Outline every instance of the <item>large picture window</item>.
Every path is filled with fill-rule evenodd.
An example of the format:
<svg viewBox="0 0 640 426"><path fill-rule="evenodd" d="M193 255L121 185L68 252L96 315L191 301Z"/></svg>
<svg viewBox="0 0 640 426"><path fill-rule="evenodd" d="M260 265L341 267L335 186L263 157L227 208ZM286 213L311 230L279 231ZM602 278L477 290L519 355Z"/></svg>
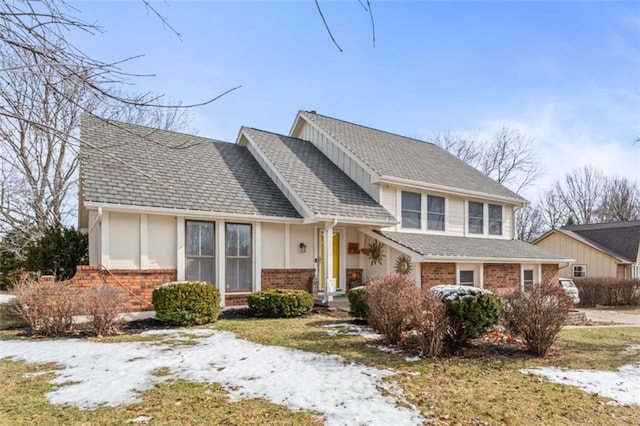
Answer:
<svg viewBox="0 0 640 426"><path fill-rule="evenodd" d="M444 231L445 227L445 197L431 196L430 194L427 198L428 219L427 224L427 228L430 230L437 230Z"/></svg>
<svg viewBox="0 0 640 426"><path fill-rule="evenodd" d="M494 235L502 235L502 206L498 205L494 205L490 204L489 207L489 234Z"/></svg>
<svg viewBox="0 0 640 426"><path fill-rule="evenodd" d="M214 223L210 222L194 221L187 221L185 237L186 241L186 250L185 255L186 265L185 278L189 281L200 281L213 283L215 275L214 227Z"/></svg>
<svg viewBox="0 0 640 426"><path fill-rule="evenodd" d="M468 201L468 233L483 234L484 222L484 208L483 203Z"/></svg>
<svg viewBox="0 0 640 426"><path fill-rule="evenodd" d="M252 236L252 227L248 224L229 224L226 224L226 269L225 273L226 279L226 292L251 292L253 288Z"/></svg>
<svg viewBox="0 0 640 426"><path fill-rule="evenodd" d="M402 191L402 227L404 228L421 229L421 195L422 194Z"/></svg>

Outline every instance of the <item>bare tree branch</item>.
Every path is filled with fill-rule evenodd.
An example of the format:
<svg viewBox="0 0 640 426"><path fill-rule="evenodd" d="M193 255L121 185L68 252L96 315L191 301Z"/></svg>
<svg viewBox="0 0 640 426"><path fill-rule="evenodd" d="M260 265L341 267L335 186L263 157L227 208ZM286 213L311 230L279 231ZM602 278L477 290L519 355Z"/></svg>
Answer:
<svg viewBox="0 0 640 426"><path fill-rule="evenodd" d="M343 52L342 48L339 45L334 37L330 28L324 16L323 12L321 8L318 0L314 0L317 7L318 12L322 20L324 26L331 39L334 44L338 49L341 52Z"/></svg>

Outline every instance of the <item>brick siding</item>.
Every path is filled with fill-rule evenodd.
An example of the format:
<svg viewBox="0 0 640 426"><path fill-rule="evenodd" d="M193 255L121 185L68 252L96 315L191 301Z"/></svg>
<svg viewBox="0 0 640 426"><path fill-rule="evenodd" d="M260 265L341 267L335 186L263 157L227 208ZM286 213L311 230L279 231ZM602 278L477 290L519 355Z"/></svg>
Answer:
<svg viewBox="0 0 640 426"><path fill-rule="evenodd" d="M262 269L261 279L261 284L262 290L275 289L273 288L291 289L304 290L310 292L312 291L312 280L315 273L315 269L312 268L308 269Z"/></svg>
<svg viewBox="0 0 640 426"><path fill-rule="evenodd" d="M456 268L454 263L429 263L425 262L421 264L421 288L429 288L441 284L456 284Z"/></svg>
<svg viewBox="0 0 640 426"><path fill-rule="evenodd" d="M521 286L521 264L484 264L483 269L483 284L485 289L489 290L501 295L520 288Z"/></svg>
<svg viewBox="0 0 640 426"><path fill-rule="evenodd" d="M541 268L542 270L542 274L541 283L554 284L558 284L558 276L559 268L557 264L543 264Z"/></svg>

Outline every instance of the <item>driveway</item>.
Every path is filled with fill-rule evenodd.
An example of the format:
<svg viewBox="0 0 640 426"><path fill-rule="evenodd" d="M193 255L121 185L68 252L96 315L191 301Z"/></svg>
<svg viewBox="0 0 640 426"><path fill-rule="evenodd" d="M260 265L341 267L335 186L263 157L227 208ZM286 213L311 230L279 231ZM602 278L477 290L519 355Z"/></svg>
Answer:
<svg viewBox="0 0 640 426"><path fill-rule="evenodd" d="M634 326L640 326L640 315L630 314L624 313L623 311L607 310L585 309L576 309L580 312L584 312L588 320L599 323L622 324Z"/></svg>

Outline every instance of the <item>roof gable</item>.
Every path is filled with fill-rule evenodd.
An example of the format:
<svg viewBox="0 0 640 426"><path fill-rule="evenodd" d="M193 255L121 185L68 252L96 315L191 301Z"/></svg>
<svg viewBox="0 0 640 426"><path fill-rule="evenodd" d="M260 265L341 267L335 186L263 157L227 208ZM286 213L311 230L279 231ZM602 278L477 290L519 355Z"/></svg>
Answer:
<svg viewBox="0 0 640 426"><path fill-rule="evenodd" d="M83 202L89 202L160 208L181 209L222 214L290 218L301 218L298 213L261 168L248 150L244 147L211 139L85 116L82 122L81 139L86 142L81 145L80 161Z"/></svg>
<svg viewBox="0 0 640 426"><path fill-rule="evenodd" d="M516 203L526 203L526 200L435 144L406 137L321 115L313 112L300 111L298 117L316 125L329 135L357 160L365 164L381 178L391 178L418 183L428 187L448 188L473 194L506 199ZM291 132L295 131L295 122Z"/></svg>
<svg viewBox="0 0 640 426"><path fill-rule="evenodd" d="M629 221L627 222L617 222L581 225L573 225L562 227L560 231L568 231L578 235L585 240L593 244L592 245L610 255L620 258L628 262L635 263L638 261L638 257L640 246L640 221Z"/></svg>
<svg viewBox="0 0 640 426"><path fill-rule="evenodd" d="M242 132L269 162L269 167L273 167L281 178L307 210L318 219L337 218L344 222L352 219L359 224L369 222L387 226L397 223L396 219L370 196L310 142L282 135L251 128L243 128Z"/></svg>

